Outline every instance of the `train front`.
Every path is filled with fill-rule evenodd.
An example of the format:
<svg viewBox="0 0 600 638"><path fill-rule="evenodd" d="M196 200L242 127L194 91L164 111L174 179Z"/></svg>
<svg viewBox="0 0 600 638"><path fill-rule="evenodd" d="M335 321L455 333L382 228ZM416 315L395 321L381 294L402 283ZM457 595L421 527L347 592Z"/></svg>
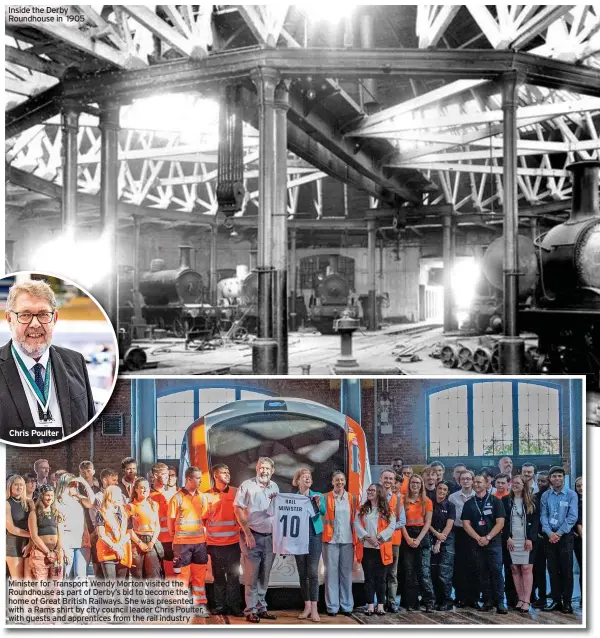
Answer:
<svg viewBox="0 0 600 638"><path fill-rule="evenodd" d="M209 467L222 462L229 466L232 485L239 486L244 480L254 477L257 458L265 456L274 460L275 470L272 480L276 482L281 492L295 492L292 482L295 472L303 466L311 470L313 478L313 489L324 493L331 490L331 477L334 470L342 470L347 474L349 491L359 494L362 500L365 484L370 479L364 432L360 425L336 410L309 400L277 397L271 399L241 400L225 405L202 417L188 428L182 444L179 472L181 482L185 469L191 465L199 467L203 475L201 490L210 489ZM278 555L272 569L270 585L276 587L299 585L294 557ZM362 574L356 572L356 579L361 580Z"/></svg>

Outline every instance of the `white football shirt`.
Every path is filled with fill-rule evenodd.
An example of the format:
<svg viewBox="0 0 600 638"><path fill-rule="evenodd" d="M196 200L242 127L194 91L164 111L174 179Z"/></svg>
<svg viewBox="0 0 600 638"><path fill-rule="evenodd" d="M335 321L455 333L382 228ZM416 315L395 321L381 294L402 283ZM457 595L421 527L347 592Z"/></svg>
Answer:
<svg viewBox="0 0 600 638"><path fill-rule="evenodd" d="M298 494L283 493L275 496L273 500L274 517L273 522L273 553L278 554L292 554L297 555L308 554L309 546L309 526L311 517L316 514L310 497Z"/></svg>

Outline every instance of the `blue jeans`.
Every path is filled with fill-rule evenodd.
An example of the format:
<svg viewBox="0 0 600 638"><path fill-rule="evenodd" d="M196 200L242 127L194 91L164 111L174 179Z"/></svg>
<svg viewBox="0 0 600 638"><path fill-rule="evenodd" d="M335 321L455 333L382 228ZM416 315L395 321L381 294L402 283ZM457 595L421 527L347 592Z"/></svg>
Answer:
<svg viewBox="0 0 600 638"><path fill-rule="evenodd" d="M323 543L323 555L325 566L325 599L328 612L337 613L340 609L344 612L352 612L354 605L352 590L352 584L354 553L354 545L350 543L343 544Z"/></svg>
<svg viewBox="0 0 600 638"><path fill-rule="evenodd" d="M87 568L89 564L91 556L91 548L66 548L64 548L65 562L63 576L64 580L83 580L87 579Z"/></svg>
<svg viewBox="0 0 600 638"><path fill-rule="evenodd" d="M442 545L438 554L431 553L431 572L437 604L442 604L447 603L451 598L455 551L454 546L454 536L452 533ZM432 544L437 539L432 538Z"/></svg>
<svg viewBox="0 0 600 638"><path fill-rule="evenodd" d="M243 562L246 607L244 611L245 616L267 611L267 606L265 598L268 587L270 572L274 559L272 535L253 533L256 544L254 548L249 548L246 544L243 531L240 535L240 546Z"/></svg>
<svg viewBox="0 0 600 638"><path fill-rule="evenodd" d="M494 540L484 547L479 546L475 541L472 541L474 549L475 567L477 578L484 603L490 602L497 606L504 603L504 581L502 569L503 565L502 556L502 545L500 540Z"/></svg>

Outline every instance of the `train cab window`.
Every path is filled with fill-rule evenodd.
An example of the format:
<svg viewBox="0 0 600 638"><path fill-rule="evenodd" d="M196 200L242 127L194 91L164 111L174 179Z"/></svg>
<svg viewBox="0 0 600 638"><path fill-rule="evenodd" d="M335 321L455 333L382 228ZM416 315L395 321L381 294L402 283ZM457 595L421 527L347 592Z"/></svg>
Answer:
<svg viewBox="0 0 600 638"><path fill-rule="evenodd" d="M293 414L261 412L252 415L231 419L221 424L213 425L208 432L209 464L225 463L230 467L233 485L238 485L245 480L254 476L256 463L259 457L266 456L275 461L275 473L273 478L282 492L296 491L291 482L297 469L307 466L313 474L313 489L325 492L331 488L331 473L336 469L347 470L346 433L341 426L310 417Z"/></svg>

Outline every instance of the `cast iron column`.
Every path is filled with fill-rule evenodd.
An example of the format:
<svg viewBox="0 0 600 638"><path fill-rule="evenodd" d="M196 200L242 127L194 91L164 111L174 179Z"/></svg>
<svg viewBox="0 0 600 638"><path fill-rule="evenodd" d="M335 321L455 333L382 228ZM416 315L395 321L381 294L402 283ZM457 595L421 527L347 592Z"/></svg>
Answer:
<svg viewBox="0 0 600 638"><path fill-rule="evenodd" d="M139 476L145 476L157 459L157 400L155 379L131 379L131 432L132 456L137 460Z"/></svg>
<svg viewBox="0 0 600 638"><path fill-rule="evenodd" d="M115 329L118 334L117 260L117 226L118 204L118 172L119 168L118 155L119 105L113 102L102 104L99 117L102 136L101 143L101 203L100 210L102 243L106 251L96 257L105 261L107 272L103 294L103 306Z"/></svg>
<svg viewBox="0 0 600 638"><path fill-rule="evenodd" d="M362 420L361 415L361 380L358 378L341 378L341 412L354 420L360 425Z"/></svg>
<svg viewBox="0 0 600 638"><path fill-rule="evenodd" d="M132 334L133 338L139 338L144 334L137 334L137 327L146 323L142 316L142 311L140 301L140 291L139 293L141 265L140 267L140 242L141 228L139 215L133 215L133 231L134 235L133 248L133 298L134 316L132 320L133 326L133 330Z"/></svg>
<svg viewBox="0 0 600 638"><path fill-rule="evenodd" d="M289 269L290 275L291 292L290 297L290 327L291 331L296 331L298 328L296 302L297 293L296 286L297 273L296 254L296 248L297 232L295 228L291 228L289 233L290 237Z"/></svg>
<svg viewBox="0 0 600 638"><path fill-rule="evenodd" d="M376 284L376 229L375 220L368 220L367 224L368 238L368 327L369 330L377 330Z"/></svg>
<svg viewBox="0 0 600 638"><path fill-rule="evenodd" d="M288 247L287 228L287 112L289 108L289 93L285 82L281 81L276 87L274 96L275 116L275 193L272 228L273 232L272 261L274 269L273 296L273 318L274 336L277 343L277 374L288 374L288 305L287 282L287 251Z"/></svg>
<svg viewBox="0 0 600 638"><path fill-rule="evenodd" d="M359 17L360 42L363 49L373 49L375 45L374 33L373 8L368 6L364 6L360 8L361 13ZM365 78L361 80L363 91L363 103L365 110L368 114L373 113L379 110L379 105L377 99L378 88L376 79L372 78Z"/></svg>
<svg viewBox="0 0 600 638"><path fill-rule="evenodd" d="M272 219L275 208L277 175L275 158L276 122L274 101L275 97L275 88L279 81L279 75L276 70L261 67L250 74L257 88L259 129L259 190L257 266L258 280L258 298L257 302L258 320L258 337L253 342L253 373L258 374L277 374L278 344L274 338L272 321L273 277L272 254L273 240Z"/></svg>
<svg viewBox="0 0 600 638"><path fill-rule="evenodd" d="M512 71L505 74L503 78L503 158L504 208L504 336L500 341L500 370L502 374L520 374L524 356L524 341L520 339L517 322L518 314L519 269L518 250L518 210L517 187L517 103L519 75Z"/></svg>
<svg viewBox="0 0 600 638"><path fill-rule="evenodd" d="M217 305L217 233L218 235L217 227L213 226L210 231L210 266L209 271L210 303L213 307Z"/></svg>
<svg viewBox="0 0 600 638"><path fill-rule="evenodd" d="M450 332L457 329L457 325L454 310L454 294L452 288L452 273L454 265L454 249L455 241L453 241L454 228L452 212L443 214L443 277L444 299L444 332Z"/></svg>
<svg viewBox="0 0 600 638"><path fill-rule="evenodd" d="M62 205L62 229L64 234L74 239L77 220L77 176L79 111L75 103L71 101L63 101L61 115L62 137L63 190ZM64 273L70 276L77 273Z"/></svg>

